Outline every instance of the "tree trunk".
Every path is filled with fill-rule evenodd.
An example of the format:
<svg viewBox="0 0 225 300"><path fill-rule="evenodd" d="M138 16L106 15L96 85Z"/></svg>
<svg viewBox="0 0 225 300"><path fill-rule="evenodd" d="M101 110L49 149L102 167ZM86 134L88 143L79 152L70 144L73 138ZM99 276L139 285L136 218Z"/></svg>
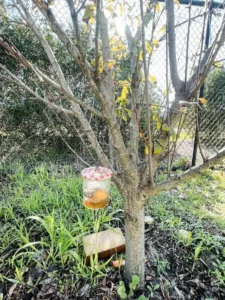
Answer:
<svg viewBox="0 0 225 300"><path fill-rule="evenodd" d="M127 285L131 280L132 275L138 275L140 279L140 285L144 285L145 275L145 256L144 233L144 208L142 205L140 208L140 200L136 196L134 200L135 192L129 199L125 199L124 213L125 215L125 226L126 248L126 263L125 267L124 278ZM131 195L131 191L129 194ZM137 204L139 201L139 205Z"/></svg>

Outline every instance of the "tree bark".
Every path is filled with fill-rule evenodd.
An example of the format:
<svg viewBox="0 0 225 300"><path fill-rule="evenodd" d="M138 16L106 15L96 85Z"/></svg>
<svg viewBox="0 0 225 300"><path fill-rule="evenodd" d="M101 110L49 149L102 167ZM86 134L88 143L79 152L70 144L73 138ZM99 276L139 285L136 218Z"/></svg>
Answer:
<svg viewBox="0 0 225 300"><path fill-rule="evenodd" d="M143 286L145 278L145 255L144 232L144 206L139 204L142 201L139 201L137 192L132 193L130 190L130 194L129 198L125 199L124 207L125 221L125 226L126 248L126 262L124 276L125 283L128 285L131 281L132 275L138 275L140 279L140 285Z"/></svg>

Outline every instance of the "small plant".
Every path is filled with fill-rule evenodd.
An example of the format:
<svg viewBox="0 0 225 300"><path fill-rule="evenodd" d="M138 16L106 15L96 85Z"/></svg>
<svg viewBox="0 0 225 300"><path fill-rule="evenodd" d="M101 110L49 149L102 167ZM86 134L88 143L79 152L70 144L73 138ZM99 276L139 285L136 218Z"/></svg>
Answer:
<svg viewBox="0 0 225 300"><path fill-rule="evenodd" d="M171 216L173 217L168 218L170 219L168 220L167 221L169 225L170 230L172 230L175 226L175 225L179 228L181 224L181 220L182 222L181 218L175 217Z"/></svg>
<svg viewBox="0 0 225 300"><path fill-rule="evenodd" d="M157 259L157 270L159 274L166 274L167 272L170 268L170 266L168 260L166 259L163 260Z"/></svg>
<svg viewBox="0 0 225 300"><path fill-rule="evenodd" d="M216 268L214 272L213 273L217 278L219 280L219 284L223 286L225 285L225 262L221 262L220 260L217 260L216 264Z"/></svg>
<svg viewBox="0 0 225 300"><path fill-rule="evenodd" d="M158 290L160 287L160 286L161 285L157 284L153 286L150 282L150 285L147 286L147 288L150 292L150 297L153 298L154 296L154 292Z"/></svg>
<svg viewBox="0 0 225 300"><path fill-rule="evenodd" d="M187 247L191 245L193 242L192 232L186 230L180 229L178 233L179 242L177 243L181 243L180 242L185 246Z"/></svg>
<svg viewBox="0 0 225 300"><path fill-rule="evenodd" d="M129 290L128 294L125 285L123 281L120 281L119 286L117 292L121 299L128 299L129 297L133 297L135 291L140 281L139 277L137 275L133 275L132 278L132 280L129 285ZM146 300L146 297L142 295L140 296L139 296L138 300Z"/></svg>
<svg viewBox="0 0 225 300"><path fill-rule="evenodd" d="M194 259L196 262L199 258L199 256L202 250L203 242L202 240L196 247L195 250L194 255Z"/></svg>

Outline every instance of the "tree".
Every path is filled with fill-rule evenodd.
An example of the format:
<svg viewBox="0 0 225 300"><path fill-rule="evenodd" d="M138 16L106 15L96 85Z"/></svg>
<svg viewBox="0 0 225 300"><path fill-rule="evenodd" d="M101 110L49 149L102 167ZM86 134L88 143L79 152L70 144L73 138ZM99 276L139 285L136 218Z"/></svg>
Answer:
<svg viewBox="0 0 225 300"><path fill-rule="evenodd" d="M126 240L126 257L125 278L128 282L133 274L137 274L143 284L144 280L145 255L144 250L144 205L150 197L170 188L183 180L190 178L209 165L222 159L225 154L224 150L198 167L192 168L178 177L171 176L165 183L155 183L154 175L160 163L168 156L168 176L170 165L170 154L174 151L181 127L182 111L180 107L181 101L192 104L198 100L198 92L213 64L217 55L225 40L225 23L223 17L214 39L207 51L203 51L205 29L208 16L208 2L206 2L203 17L202 31L195 68L190 77L188 72L189 52L189 41L191 21L191 4L189 8L189 18L186 23L188 33L185 66L185 81L178 72L175 29L180 24L175 24L175 6L179 5L179 1L167 0L165 6L161 7L157 1L122 1L118 0L100 1L78 1L68 0L56 2L40 0L27 1L20 0L11 0L6 3L13 5L19 15L12 14L14 21L26 24L39 41L49 61L49 66L42 67L34 60L30 60L13 44L1 33L0 38L0 45L9 56L9 60L0 64L1 74L40 101L55 110L77 119L102 165L112 169L114 174L113 179L124 200L124 205ZM161 40L166 39L166 53L167 81L165 94L166 104L163 109L154 104L150 87L156 83L156 79L149 71L149 66L160 42L155 36L159 20L161 15L165 24L159 31L162 35ZM82 74L82 78L89 87L90 93L86 97L80 98L82 86L71 86L68 75L58 59L53 47L46 34L46 26L54 34L54 38L62 45L65 57L77 65ZM104 150L95 133L88 118L90 114L101 121L107 129L109 141L109 147ZM11 72L8 64L13 58L18 62L19 69L29 70L34 85L24 83L23 74ZM84 46L83 30L87 31L94 43L94 53L90 54ZM125 32L127 37L116 34L115 24L123 16L127 23ZM129 60L129 77L121 80L122 71L121 66L124 58ZM57 4L59 9L69 11L70 18L67 14L64 20L57 10ZM170 79L174 90L174 100L169 99ZM140 120L144 113L146 117L146 132L142 127ZM145 155L144 162L139 159L144 156L140 153L141 145L145 147ZM90 96L95 97L94 105L90 101ZM69 28L71 23L73 27L72 34ZM124 127L129 134L125 136ZM50 98L53 93L55 101ZM12 20L7 16L8 23Z"/></svg>

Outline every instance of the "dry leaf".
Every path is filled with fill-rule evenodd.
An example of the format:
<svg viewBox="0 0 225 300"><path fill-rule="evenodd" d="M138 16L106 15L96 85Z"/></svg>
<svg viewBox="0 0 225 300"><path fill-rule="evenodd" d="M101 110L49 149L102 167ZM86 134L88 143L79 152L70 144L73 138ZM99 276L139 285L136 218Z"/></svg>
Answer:
<svg viewBox="0 0 225 300"><path fill-rule="evenodd" d="M207 104L207 100L204 98L199 98L199 101L203 104Z"/></svg>
<svg viewBox="0 0 225 300"><path fill-rule="evenodd" d="M107 67L110 69L112 69L114 66L116 62L115 60L108 60L107 63Z"/></svg>
<svg viewBox="0 0 225 300"><path fill-rule="evenodd" d="M150 75L148 76L152 83L157 83L157 82L156 78L152 75Z"/></svg>
<svg viewBox="0 0 225 300"><path fill-rule="evenodd" d="M158 32L158 34L162 34L166 29L166 25L164 25Z"/></svg>

